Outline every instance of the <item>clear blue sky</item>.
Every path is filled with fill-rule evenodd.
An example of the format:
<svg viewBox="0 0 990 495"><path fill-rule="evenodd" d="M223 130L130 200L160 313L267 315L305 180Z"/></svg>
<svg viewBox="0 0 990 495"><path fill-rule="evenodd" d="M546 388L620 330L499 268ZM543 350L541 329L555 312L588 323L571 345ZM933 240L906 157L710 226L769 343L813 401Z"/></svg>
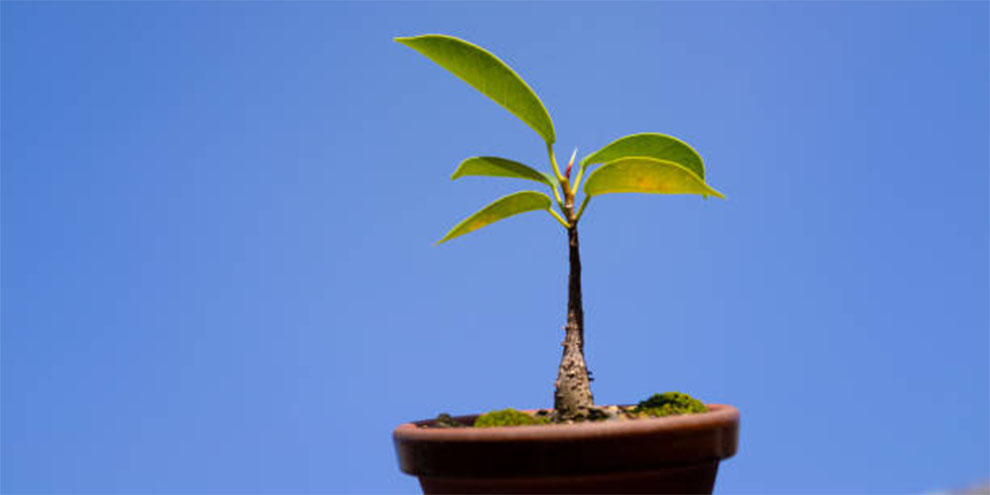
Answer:
<svg viewBox="0 0 990 495"><path fill-rule="evenodd" d="M598 403L632 403L655 391L680 390L742 410L740 454L723 465L717 487L723 493L919 492L964 486L990 475L989 156L987 2L639 3L2 3L2 487L8 493L258 493L413 492L419 485L397 469L389 433L398 423L446 412L463 414L504 407L547 407L551 402L565 303L566 247L562 230L546 214L527 214L435 248L432 244L456 221L496 197L527 186L511 180L447 179L460 159L484 153L546 166L541 142L530 128L391 37L432 32L455 34L490 48L514 66L543 98L555 120L561 156L576 146L587 153L624 134L647 131L669 133L691 142L707 160L709 180L728 200L628 195L603 196L592 203L582 225L589 358Z"/></svg>

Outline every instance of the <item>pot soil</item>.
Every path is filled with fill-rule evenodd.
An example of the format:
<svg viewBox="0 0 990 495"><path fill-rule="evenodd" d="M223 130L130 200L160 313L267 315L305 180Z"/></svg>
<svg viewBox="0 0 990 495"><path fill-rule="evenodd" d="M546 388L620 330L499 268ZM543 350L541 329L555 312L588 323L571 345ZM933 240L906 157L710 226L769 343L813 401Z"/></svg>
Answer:
<svg viewBox="0 0 990 495"><path fill-rule="evenodd" d="M547 425L482 428L430 428L434 419L402 424L392 433L401 470L418 477L424 493L712 493L719 461L735 454L737 448L739 411L730 405L708 404L709 412L665 417ZM466 426L472 425L476 416L460 416L452 419Z"/></svg>

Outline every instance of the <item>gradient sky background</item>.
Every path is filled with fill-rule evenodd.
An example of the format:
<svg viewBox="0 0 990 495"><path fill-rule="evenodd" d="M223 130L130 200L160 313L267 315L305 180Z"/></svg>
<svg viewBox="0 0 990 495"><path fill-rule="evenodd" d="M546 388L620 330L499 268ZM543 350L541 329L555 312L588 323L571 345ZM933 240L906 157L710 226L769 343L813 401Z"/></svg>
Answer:
<svg viewBox="0 0 990 495"><path fill-rule="evenodd" d="M436 248L432 244L456 221L493 199L530 185L506 179L447 180L460 159L490 153L547 167L541 141L525 124L391 37L434 32L458 35L489 48L515 67L542 97L557 125L559 155L592 151L622 134L663 131L691 142L707 160L709 182L729 196L727 201L615 194L592 202L582 225L589 358L598 403L629 403L656 391L679 390L742 410L740 454L722 465L716 489L725 493L918 492L967 486L990 475L990 290L988 2L643 3L3 3L2 12L2 486L5 493L259 493L414 492L419 485L397 469L389 433L400 422L452 412L550 406L564 318L566 243L562 230L545 214L529 213Z"/></svg>

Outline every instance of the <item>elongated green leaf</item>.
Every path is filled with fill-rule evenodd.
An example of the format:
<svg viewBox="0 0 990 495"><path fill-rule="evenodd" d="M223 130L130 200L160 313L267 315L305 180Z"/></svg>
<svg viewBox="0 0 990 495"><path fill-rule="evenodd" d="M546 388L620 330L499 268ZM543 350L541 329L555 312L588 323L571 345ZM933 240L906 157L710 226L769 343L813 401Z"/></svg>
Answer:
<svg viewBox="0 0 990 495"><path fill-rule="evenodd" d="M581 166L586 167L594 164L610 162L622 158L640 156L669 161L682 165L704 179L705 175L704 164L699 154L691 147L677 138L657 133L641 133L623 137L616 140L582 160Z"/></svg>
<svg viewBox="0 0 990 495"><path fill-rule="evenodd" d="M590 196L612 193L692 194L699 194L706 197L710 195L724 199L723 195L709 186L695 173L683 166L673 162L643 157L621 158L620 159L606 163L590 174L584 186L585 193Z"/></svg>
<svg viewBox="0 0 990 495"><path fill-rule="evenodd" d="M491 176L527 179L535 181L554 187L554 185L549 176L526 165L510 160L497 157L473 157L465 160L460 164L451 177L452 180L466 176Z"/></svg>
<svg viewBox="0 0 990 495"><path fill-rule="evenodd" d="M522 191L498 199L481 210L465 219L452 228L437 244L442 243L462 235L472 232L502 219L525 212L537 210L549 210L551 206L551 200L547 195L534 191Z"/></svg>
<svg viewBox="0 0 990 495"><path fill-rule="evenodd" d="M494 55L478 46L455 37L434 34L420 35L422 36L397 38L394 40L419 52L458 77L505 108L532 128L549 144L553 144L555 140L554 127L548 112L530 86L505 63Z"/></svg>

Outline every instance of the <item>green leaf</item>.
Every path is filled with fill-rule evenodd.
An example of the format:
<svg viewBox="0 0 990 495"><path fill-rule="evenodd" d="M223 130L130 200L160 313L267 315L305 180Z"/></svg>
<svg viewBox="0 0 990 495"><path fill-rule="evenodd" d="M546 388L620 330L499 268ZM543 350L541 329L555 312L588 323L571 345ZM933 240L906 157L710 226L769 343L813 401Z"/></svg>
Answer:
<svg viewBox="0 0 990 495"><path fill-rule="evenodd" d="M688 168L704 180L705 175L704 164L699 154L691 147L679 139L659 133L642 133L623 137L616 140L583 159L581 163L582 168L595 164L609 162L622 158L640 156L673 162Z"/></svg>
<svg viewBox="0 0 990 495"><path fill-rule="evenodd" d="M527 179L545 184L553 188L554 186L550 176L521 163L497 157L473 157L465 160L460 164L451 177L452 180L466 176L491 176Z"/></svg>
<svg viewBox="0 0 990 495"><path fill-rule="evenodd" d="M555 140L554 127L548 112L530 86L506 64L494 55L478 46L455 37L433 34L429 34L413 37L394 38L395 40L417 51L452 73L505 108L532 128L549 144L553 144Z"/></svg>
<svg viewBox="0 0 990 495"><path fill-rule="evenodd" d="M549 210L551 206L551 199L545 194L534 191L523 191L506 196L495 201L476 213L463 220L455 226L440 240L436 244L442 243L457 237L474 231L508 217L529 211L540 210Z"/></svg>
<svg viewBox="0 0 990 495"><path fill-rule="evenodd" d="M611 193L693 194L699 194L706 197L710 195L725 199L723 195L709 186L697 175L687 168L674 162L643 157L630 157L608 162L590 174L584 185L584 190L588 197Z"/></svg>

